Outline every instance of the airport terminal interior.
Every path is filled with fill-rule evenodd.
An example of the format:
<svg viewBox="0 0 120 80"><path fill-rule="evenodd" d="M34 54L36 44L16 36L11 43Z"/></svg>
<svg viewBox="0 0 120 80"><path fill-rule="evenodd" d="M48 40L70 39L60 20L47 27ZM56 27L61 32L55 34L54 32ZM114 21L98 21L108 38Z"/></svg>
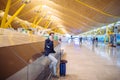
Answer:
<svg viewBox="0 0 120 80"><path fill-rule="evenodd" d="M120 0L0 0L0 80L120 80ZM56 64L57 72L57 77L53 76L53 70L55 69L50 68L51 63L52 63L50 59L45 55L45 40L49 38L49 33L54 33L54 41L53 41L55 53L53 55L57 60L57 66Z"/></svg>

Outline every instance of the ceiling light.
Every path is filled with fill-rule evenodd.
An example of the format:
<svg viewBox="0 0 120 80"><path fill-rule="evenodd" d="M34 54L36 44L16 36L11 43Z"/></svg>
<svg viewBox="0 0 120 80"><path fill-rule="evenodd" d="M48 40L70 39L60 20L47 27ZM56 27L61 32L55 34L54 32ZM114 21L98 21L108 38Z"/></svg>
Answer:
<svg viewBox="0 0 120 80"><path fill-rule="evenodd" d="M0 12L0 17L3 17L4 16L4 12Z"/></svg>
<svg viewBox="0 0 120 80"><path fill-rule="evenodd" d="M44 9L48 9L49 7L45 5L43 5L42 8Z"/></svg>

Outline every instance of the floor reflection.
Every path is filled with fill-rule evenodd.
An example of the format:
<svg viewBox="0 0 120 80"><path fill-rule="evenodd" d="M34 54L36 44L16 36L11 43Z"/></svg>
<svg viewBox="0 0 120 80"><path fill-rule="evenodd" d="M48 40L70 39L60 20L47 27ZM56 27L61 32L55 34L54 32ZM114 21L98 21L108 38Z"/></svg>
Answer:
<svg viewBox="0 0 120 80"><path fill-rule="evenodd" d="M106 44L102 43L96 43L92 44L92 42L88 41L81 42L83 43L81 44L80 45L79 39L75 38L77 39L72 39L68 40L68 43L72 44L70 43L74 44L75 49L76 48L79 47L77 46L82 47L82 45L86 46L88 48L94 52L98 55L102 56L101 57L106 59L110 61L114 64L118 66L120 66L120 46L115 47L111 47Z"/></svg>
<svg viewBox="0 0 120 80"><path fill-rule="evenodd" d="M111 47L103 43L98 43L96 47L96 44L93 45L92 43L88 42L84 42L84 46L85 46L96 53L96 54L101 56L102 58L106 58L108 60L112 61L113 63L114 64L118 66L120 66L120 46L115 47Z"/></svg>

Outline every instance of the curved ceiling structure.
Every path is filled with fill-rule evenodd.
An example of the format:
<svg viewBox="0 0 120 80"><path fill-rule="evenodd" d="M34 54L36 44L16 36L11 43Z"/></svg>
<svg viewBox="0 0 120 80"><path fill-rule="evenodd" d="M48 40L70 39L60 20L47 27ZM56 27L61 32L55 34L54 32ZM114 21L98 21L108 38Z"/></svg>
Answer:
<svg viewBox="0 0 120 80"><path fill-rule="evenodd" d="M110 23L116 22L116 21L120 20L120 1L118 0L31 0L30 3L26 4L19 14L17 16L19 19L27 21L31 23L31 24L36 23L36 24L45 28L52 28L54 32L55 31L59 31L65 29L68 33L79 34L86 31L90 30L94 28L97 28L101 26L106 25ZM9 13L8 14L12 16L16 13L16 11L24 4L21 2L26 1L30 1L28 0L12 0L10 7ZM6 7L6 5L9 0L0 0L0 10L5 11ZM17 26L17 27L19 26L15 25L13 27ZM65 32L64 30L63 32Z"/></svg>

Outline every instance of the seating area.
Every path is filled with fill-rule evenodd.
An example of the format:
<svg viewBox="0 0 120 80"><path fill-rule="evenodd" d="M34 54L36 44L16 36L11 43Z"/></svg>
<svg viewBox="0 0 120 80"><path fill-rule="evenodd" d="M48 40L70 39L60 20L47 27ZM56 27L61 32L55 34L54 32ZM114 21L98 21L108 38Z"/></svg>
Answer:
<svg viewBox="0 0 120 80"><path fill-rule="evenodd" d="M7 44L4 44L4 45L0 47L0 59L1 59L0 61L1 65L0 69L1 73L0 72L1 77L0 75L0 80L6 80L4 79L9 80L37 80L47 78L50 74L49 66L50 62L47 57L45 57L43 53L44 49L44 42L45 38L41 38L37 37L36 40L37 41L31 42L33 41L28 41L30 37L28 35L24 35L21 33L19 33L7 30L9 35L5 35L8 33L1 35L0 36L1 37L3 37L1 38L5 40L2 40L1 45L2 43L6 43ZM54 42L55 44L55 49L57 53L57 54L54 55L59 59L60 55L58 54L60 51L60 45L56 42L58 41ZM12 35L11 39L9 41L9 37ZM13 42L14 44L7 43L8 42ZM18 41L19 39L19 44L17 44L17 39ZM23 40L25 40L24 43L23 42L22 44ZM4 31L6 31L5 29ZM15 40L16 42L14 42ZM18 34L15 34L16 33Z"/></svg>

